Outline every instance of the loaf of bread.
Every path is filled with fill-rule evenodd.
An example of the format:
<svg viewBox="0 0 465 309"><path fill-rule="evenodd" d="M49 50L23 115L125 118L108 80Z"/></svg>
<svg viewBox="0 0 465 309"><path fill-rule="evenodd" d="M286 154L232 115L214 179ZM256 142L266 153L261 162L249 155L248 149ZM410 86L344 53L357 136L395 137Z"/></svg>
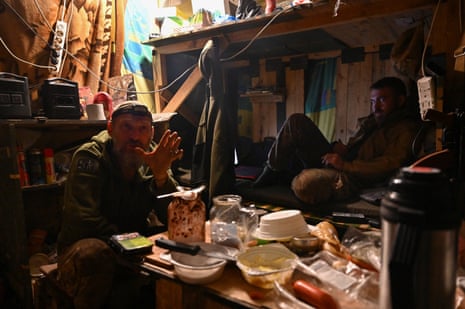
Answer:
<svg viewBox="0 0 465 309"><path fill-rule="evenodd" d="M205 239L205 231L206 209L205 205L202 200L198 198L190 200L175 196L168 207L168 239L181 242L203 242Z"/></svg>

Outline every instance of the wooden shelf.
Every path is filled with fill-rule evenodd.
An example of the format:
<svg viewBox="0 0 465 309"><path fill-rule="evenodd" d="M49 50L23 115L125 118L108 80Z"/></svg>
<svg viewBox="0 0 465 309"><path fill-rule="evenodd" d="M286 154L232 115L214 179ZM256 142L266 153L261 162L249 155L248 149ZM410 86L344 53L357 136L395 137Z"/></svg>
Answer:
<svg viewBox="0 0 465 309"><path fill-rule="evenodd" d="M399 34L412 26L403 21L416 12L419 19L431 14L431 9L435 2L430 0L416 0L392 2L378 0L358 1L340 7L335 16L336 0L331 0L326 3L313 7L298 7L287 10L275 19L260 36L259 40L268 40L266 45L253 44L248 52L250 56L254 51L258 54L268 53L276 45L302 48L306 45L306 51L299 49L303 53L320 52L324 50L335 50L349 47L366 46L372 44L383 44L378 40L386 40L391 43ZM275 13L261 15L244 19L173 34L168 36L148 40L142 43L154 47L158 54L174 54L202 49L208 40L215 37L222 41L223 57L228 57L253 38L259 29L263 27L274 17ZM299 40L304 44L297 44ZM229 46L233 50L227 50ZM284 54L281 49L280 54Z"/></svg>
<svg viewBox="0 0 465 309"><path fill-rule="evenodd" d="M283 94L279 93L271 92L268 91L264 92L250 93L242 94L241 97L248 97L252 103L284 103L285 101L285 97Z"/></svg>
<svg viewBox="0 0 465 309"><path fill-rule="evenodd" d="M62 180L54 183L48 184L30 185L21 187L21 190L24 192L34 191L45 190L55 189L64 187L66 180Z"/></svg>

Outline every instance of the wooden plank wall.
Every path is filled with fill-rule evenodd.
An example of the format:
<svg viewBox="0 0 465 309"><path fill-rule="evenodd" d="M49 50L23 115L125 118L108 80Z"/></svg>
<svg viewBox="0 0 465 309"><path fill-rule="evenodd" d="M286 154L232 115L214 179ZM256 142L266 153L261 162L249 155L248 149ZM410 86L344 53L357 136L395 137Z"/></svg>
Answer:
<svg viewBox="0 0 465 309"><path fill-rule="evenodd" d="M365 56L365 61L345 64L341 63L341 58L338 59L336 89L337 98L335 140L340 139L345 142L354 134L357 126L357 119L370 113L370 106L369 87L375 81L386 76L396 76L406 81L406 79L395 71L391 64L391 60L380 60L377 52L375 53L367 53Z"/></svg>
<svg viewBox="0 0 465 309"><path fill-rule="evenodd" d="M389 60L379 60L378 47L365 48L366 54L363 62L341 63L342 58L338 57L336 86L337 94L336 124L334 140L339 139L345 142L355 131L358 118L366 115L370 112L369 95L369 86L375 81L385 76L397 76L405 80L405 78L396 73ZM277 125L277 111L276 104L282 103L254 103L252 110L252 138L254 142L258 142L269 136L275 136L279 129ZM293 113L304 113L304 83L305 69L292 70L287 66L285 70L286 100L286 118ZM260 67L260 76L252 79L252 87L264 86L271 87L276 86L276 72L266 72L265 67L265 60L261 59L259 63ZM337 52L321 55L311 54L306 56L310 59L337 57ZM282 62L288 62L289 58L283 57Z"/></svg>
<svg viewBox="0 0 465 309"><path fill-rule="evenodd" d="M277 108L276 104L283 104L284 102L281 103L265 102L256 103L252 102L252 141L257 142L261 141L266 137L275 136L277 132ZM252 88L263 87L276 87L277 71L267 71L266 66L265 59L261 59L259 63L260 68L258 77L251 78Z"/></svg>

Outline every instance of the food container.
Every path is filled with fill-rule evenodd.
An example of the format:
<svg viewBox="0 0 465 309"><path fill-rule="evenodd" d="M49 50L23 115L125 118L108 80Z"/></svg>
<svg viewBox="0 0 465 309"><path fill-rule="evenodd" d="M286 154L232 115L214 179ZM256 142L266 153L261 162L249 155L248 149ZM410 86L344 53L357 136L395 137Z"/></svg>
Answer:
<svg viewBox="0 0 465 309"><path fill-rule="evenodd" d="M193 255L177 252L170 252L170 262L173 264L175 273L181 281L192 284L204 284L212 282L220 278L222 274L227 261L223 259L214 258L200 255ZM214 250L217 246L211 243L211 248L209 248L210 244L202 244L202 248L205 250Z"/></svg>
<svg viewBox="0 0 465 309"><path fill-rule="evenodd" d="M308 233L307 234L299 235L292 238L289 245L290 245L290 249L294 252L299 253L310 253L315 252L319 250L321 246L321 242L319 238L315 236Z"/></svg>
<svg viewBox="0 0 465 309"><path fill-rule="evenodd" d="M282 210L263 215L260 219L259 227L255 230L254 236L259 239L265 240L288 241L293 237L299 235L304 234L309 232L309 228L300 210Z"/></svg>
<svg viewBox="0 0 465 309"><path fill-rule="evenodd" d="M249 283L255 286L266 289L272 289L275 281L281 284L286 284L291 278L298 260L297 256L283 245L278 243L264 245L250 248L238 255L236 264L240 270L245 280Z"/></svg>

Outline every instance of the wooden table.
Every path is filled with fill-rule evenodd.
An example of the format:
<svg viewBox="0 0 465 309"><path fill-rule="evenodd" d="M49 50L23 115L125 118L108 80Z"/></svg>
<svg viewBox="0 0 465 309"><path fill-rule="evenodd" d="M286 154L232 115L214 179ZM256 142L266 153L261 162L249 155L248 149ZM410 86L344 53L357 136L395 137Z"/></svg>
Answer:
<svg viewBox="0 0 465 309"><path fill-rule="evenodd" d="M160 255L168 251L154 245L152 254L147 256L146 260L143 264L144 269L157 276L156 285L156 308L159 309L167 308L171 309L176 308L213 308L217 309L228 308L278 308L275 303L273 290L267 290L252 286L243 279L240 271L234 263L228 263L225 268L222 277L218 280L209 284L201 285L197 285L187 284L177 279L172 266L170 263L160 259ZM166 233L161 233L150 238L155 239L161 237L166 237Z"/></svg>

